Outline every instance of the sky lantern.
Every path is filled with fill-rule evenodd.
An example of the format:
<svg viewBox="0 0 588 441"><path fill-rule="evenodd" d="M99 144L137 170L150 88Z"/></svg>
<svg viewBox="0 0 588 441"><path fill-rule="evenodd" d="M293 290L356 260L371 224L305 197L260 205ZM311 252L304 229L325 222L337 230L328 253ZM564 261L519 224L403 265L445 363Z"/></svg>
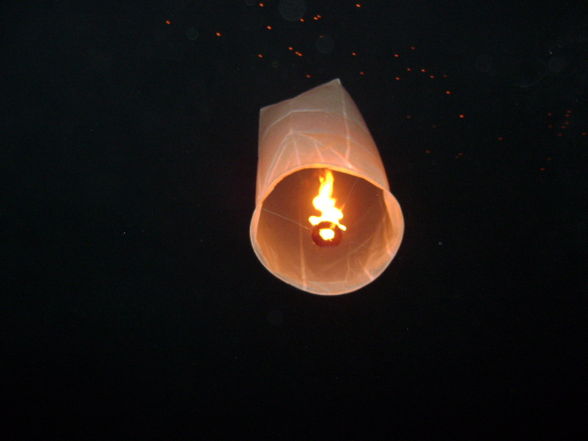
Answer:
<svg viewBox="0 0 588 441"><path fill-rule="evenodd" d="M250 233L253 249L261 262L270 272L283 281L306 292L323 295L338 295L358 290L380 276L396 255L403 237L404 223L400 205L390 191L385 169L372 137L356 105L339 80L335 79L290 99L260 109L259 138L259 151L255 208L250 226Z"/></svg>

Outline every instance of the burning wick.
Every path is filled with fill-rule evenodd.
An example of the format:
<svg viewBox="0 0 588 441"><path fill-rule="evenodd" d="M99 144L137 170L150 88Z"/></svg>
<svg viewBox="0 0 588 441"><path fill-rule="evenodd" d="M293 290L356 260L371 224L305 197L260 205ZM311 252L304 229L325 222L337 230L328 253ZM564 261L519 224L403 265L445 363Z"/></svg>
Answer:
<svg viewBox="0 0 588 441"><path fill-rule="evenodd" d="M333 191L334 178L331 170L325 170L324 174L319 177L320 185L318 194L313 198L313 207L320 212L321 216L311 216L307 219L313 227L312 232L312 238L315 244L319 246L335 246L339 244L342 238L342 232L346 231L346 227L338 222L343 218L343 211L335 206L337 200L332 197Z"/></svg>
<svg viewBox="0 0 588 441"><path fill-rule="evenodd" d="M337 246L340 242L342 238L342 230L336 225L326 221L325 221L313 227L312 232L312 238L315 244L322 247L329 246Z"/></svg>

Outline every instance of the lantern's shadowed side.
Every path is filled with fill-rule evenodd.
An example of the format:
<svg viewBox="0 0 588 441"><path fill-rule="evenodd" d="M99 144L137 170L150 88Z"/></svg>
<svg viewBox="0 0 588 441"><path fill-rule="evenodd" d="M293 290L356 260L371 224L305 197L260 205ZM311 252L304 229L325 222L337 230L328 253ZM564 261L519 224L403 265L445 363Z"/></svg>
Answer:
<svg viewBox="0 0 588 441"><path fill-rule="evenodd" d="M393 259L400 245L404 230L404 223L400 206L389 190L386 174L377 149L362 117L351 98L337 79L306 92L294 98L262 109L260 113L259 154L256 201L250 231L253 249L264 266L274 275L292 286L314 294L335 295L354 291L368 284L380 275ZM325 168L332 170L335 178L333 196L344 213L343 223L348 226L339 245L331 247L318 247L312 240L312 227L307 220L310 215L317 214L311 202L317 191L319 171Z"/></svg>

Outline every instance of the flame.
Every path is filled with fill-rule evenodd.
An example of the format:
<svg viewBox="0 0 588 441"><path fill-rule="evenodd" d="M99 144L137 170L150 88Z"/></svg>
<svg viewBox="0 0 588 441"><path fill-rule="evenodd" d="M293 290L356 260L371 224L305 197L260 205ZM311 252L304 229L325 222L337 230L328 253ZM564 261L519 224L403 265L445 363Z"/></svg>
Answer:
<svg viewBox="0 0 588 441"><path fill-rule="evenodd" d="M315 226L323 222L331 223L329 228L321 228L319 232L320 237L326 241L332 241L335 237L335 232L334 230L337 226L341 231L346 231L346 227L339 222L344 217L342 210L336 207L336 199L333 198L334 178L332 172L328 169L324 171L324 175L319 177L320 183L319 191L313 200L313 207L320 212L321 216L310 216L308 219L311 225Z"/></svg>

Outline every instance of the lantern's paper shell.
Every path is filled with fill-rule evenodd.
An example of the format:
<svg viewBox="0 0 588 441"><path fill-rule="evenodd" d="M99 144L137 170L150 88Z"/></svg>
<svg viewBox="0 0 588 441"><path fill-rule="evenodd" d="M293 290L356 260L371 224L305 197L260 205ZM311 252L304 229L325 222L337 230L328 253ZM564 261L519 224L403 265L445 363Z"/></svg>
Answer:
<svg viewBox="0 0 588 441"><path fill-rule="evenodd" d="M260 109L259 152L255 208L250 227L251 242L257 257L272 274L292 286L311 293L326 295L336 295L354 291L368 284L380 275L392 261L400 245L404 229L404 221L399 203L391 193L382 161L369 131L353 100L342 86L338 78L295 97ZM339 245L332 247L319 247L312 240L312 228L307 217L318 214L311 203L318 190L320 171L326 168L332 170L334 177L334 196L338 207L343 209L344 217L341 221L347 228Z"/></svg>

